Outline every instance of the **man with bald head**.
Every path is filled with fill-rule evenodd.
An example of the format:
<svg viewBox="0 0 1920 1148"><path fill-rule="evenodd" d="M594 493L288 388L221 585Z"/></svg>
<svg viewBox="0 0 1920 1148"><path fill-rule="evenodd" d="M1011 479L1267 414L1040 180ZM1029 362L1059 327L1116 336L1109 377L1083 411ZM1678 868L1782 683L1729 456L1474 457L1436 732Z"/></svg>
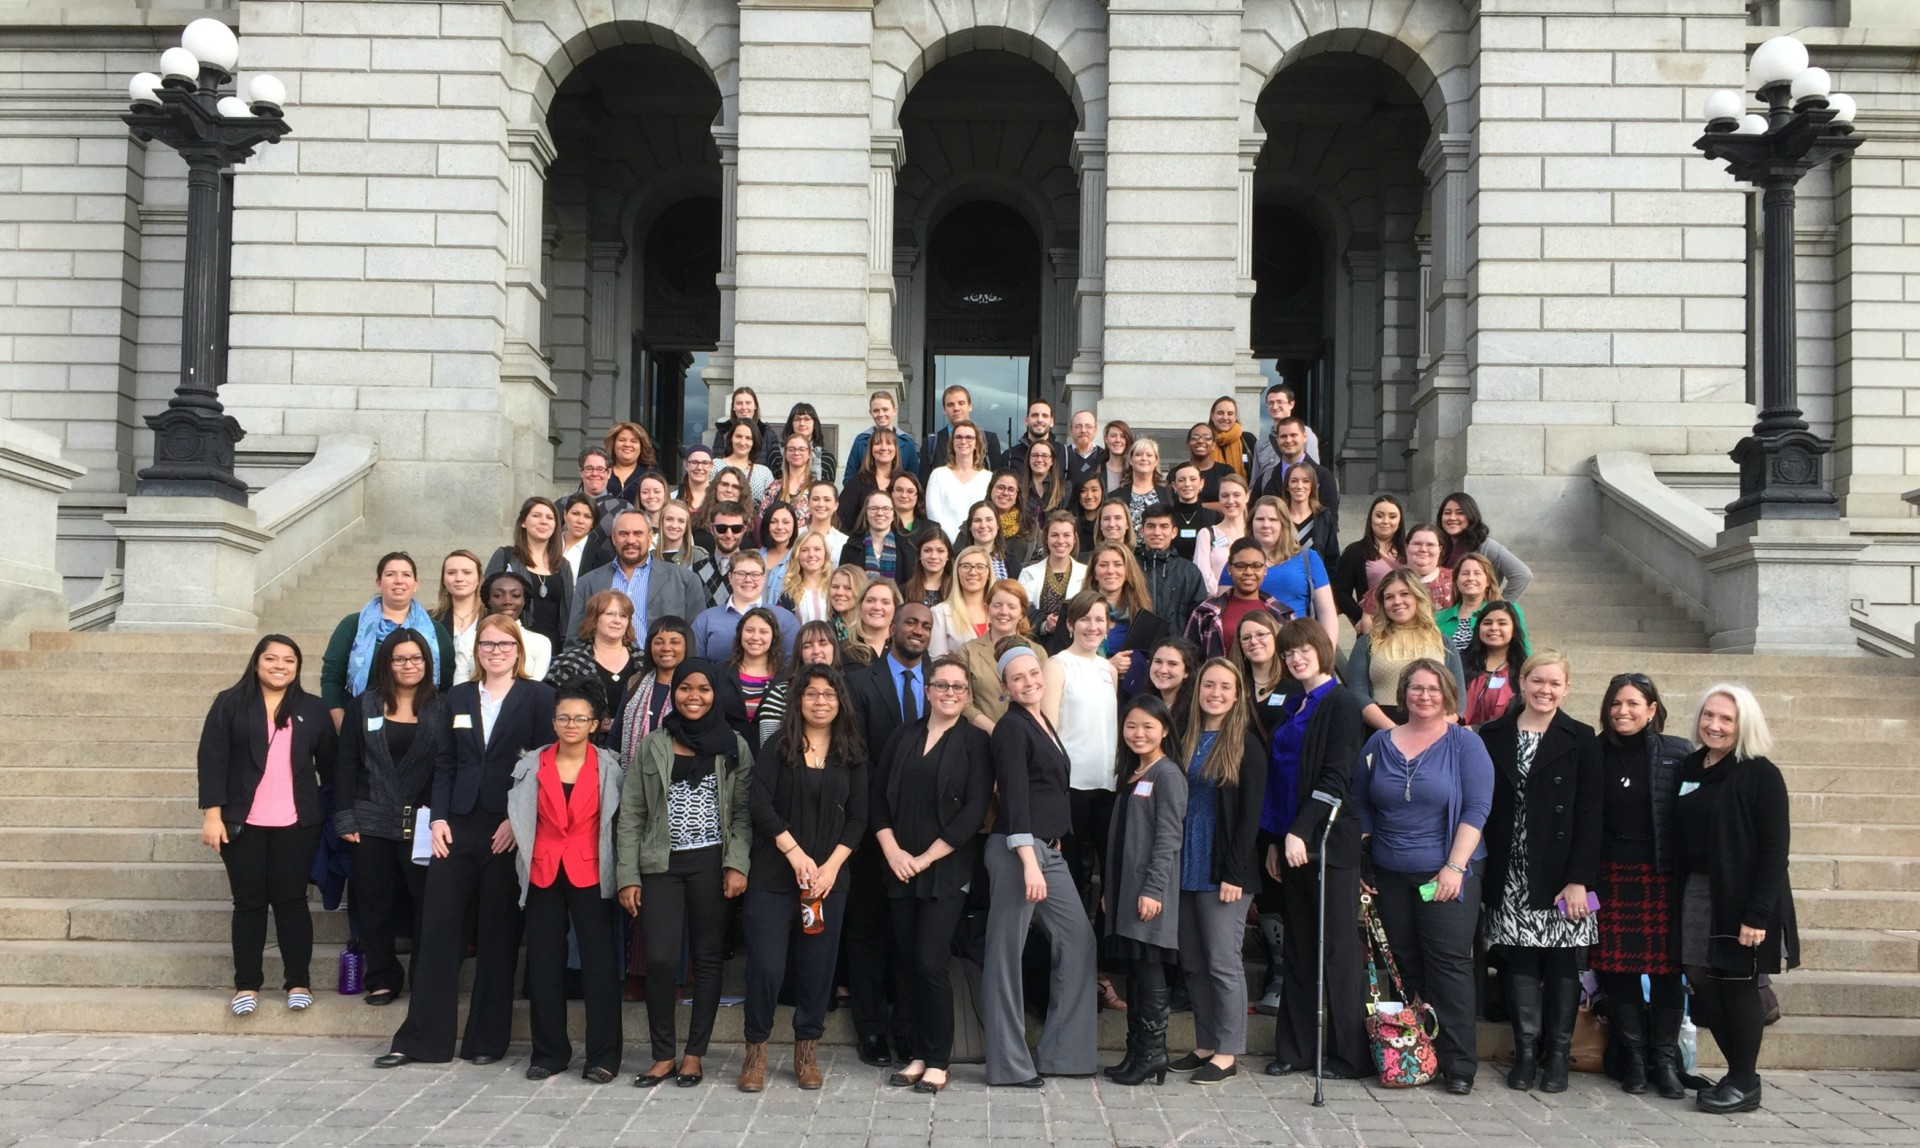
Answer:
<svg viewBox="0 0 1920 1148"><path fill-rule="evenodd" d="M705 588L690 568L670 562L651 562L652 526L643 512L630 508L615 515L611 537L616 560L580 576L576 585L566 632L569 636L577 634L586 601L601 590L617 590L625 594L634 605L633 627L637 635L645 635L652 621L672 615L690 622L709 605Z"/></svg>

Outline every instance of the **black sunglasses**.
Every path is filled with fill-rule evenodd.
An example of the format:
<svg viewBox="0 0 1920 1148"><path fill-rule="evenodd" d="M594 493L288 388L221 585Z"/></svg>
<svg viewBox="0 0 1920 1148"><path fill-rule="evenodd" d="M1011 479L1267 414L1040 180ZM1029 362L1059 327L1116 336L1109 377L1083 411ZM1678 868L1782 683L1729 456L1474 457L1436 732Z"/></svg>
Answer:
<svg viewBox="0 0 1920 1148"><path fill-rule="evenodd" d="M714 523L711 528L714 532L730 534L743 532L745 528L744 524L726 524Z"/></svg>

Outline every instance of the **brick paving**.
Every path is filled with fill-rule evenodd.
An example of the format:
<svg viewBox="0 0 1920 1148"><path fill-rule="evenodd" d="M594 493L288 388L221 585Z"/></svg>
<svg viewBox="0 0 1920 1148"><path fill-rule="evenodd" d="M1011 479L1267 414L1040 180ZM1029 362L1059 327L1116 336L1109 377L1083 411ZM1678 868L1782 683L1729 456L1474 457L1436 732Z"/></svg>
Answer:
<svg viewBox="0 0 1920 1148"><path fill-rule="evenodd" d="M0 1145L42 1148L87 1144L246 1145L631 1145L640 1148L790 1148L1033 1146L1294 1145L1381 1148L1519 1148L1523 1146L1890 1145L1920 1145L1920 1075L1888 1073L1770 1073L1766 1111L1730 1119L1697 1114L1688 1104L1627 1096L1599 1077L1581 1077L1560 1097L1509 1092L1489 1065L1473 1097L1453 1098L1436 1089L1394 1093L1352 1082L1329 1082L1327 1107L1312 1109L1308 1081L1247 1075L1208 1089L1171 1076L1164 1087L1125 1088L1094 1080L1053 1080L1041 1091L987 1090L978 1066L958 1066L950 1089L933 1099L890 1087L847 1048L822 1048L830 1079L821 1093L794 1089L786 1050L775 1056L768 1092L748 1097L732 1088L739 1047L716 1045L703 1087L638 1092L626 1082L592 1087L573 1073L535 1084L524 1080L525 1047L498 1064L371 1068L381 1043L332 1039L79 1035L0 1035Z"/></svg>

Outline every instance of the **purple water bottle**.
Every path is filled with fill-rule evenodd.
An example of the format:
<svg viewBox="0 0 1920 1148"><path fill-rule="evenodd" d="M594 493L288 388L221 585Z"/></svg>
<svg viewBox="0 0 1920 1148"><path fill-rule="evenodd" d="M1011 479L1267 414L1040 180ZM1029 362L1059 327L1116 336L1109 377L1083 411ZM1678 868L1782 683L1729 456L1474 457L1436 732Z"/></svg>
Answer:
<svg viewBox="0 0 1920 1148"><path fill-rule="evenodd" d="M365 966L365 956L357 942L352 942L341 952L339 962L338 989L339 994L345 996L354 996L362 994Z"/></svg>

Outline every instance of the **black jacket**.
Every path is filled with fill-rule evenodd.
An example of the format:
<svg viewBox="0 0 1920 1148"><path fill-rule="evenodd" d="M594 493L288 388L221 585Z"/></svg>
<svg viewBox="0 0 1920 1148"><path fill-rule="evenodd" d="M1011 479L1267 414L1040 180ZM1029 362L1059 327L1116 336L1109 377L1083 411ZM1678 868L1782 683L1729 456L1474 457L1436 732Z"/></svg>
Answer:
<svg viewBox="0 0 1920 1148"><path fill-rule="evenodd" d="M960 893L972 878L981 843L980 830L985 821L994 781L989 735L963 718L933 747L940 829L939 837L954 850L913 881L902 885L888 873L885 884L889 896L907 895L923 887L931 897L944 898ZM900 777L894 767L916 750L926 737L927 721L923 719L897 728L877 754L870 775L869 825L873 830L892 829L900 808Z"/></svg>
<svg viewBox="0 0 1920 1148"><path fill-rule="evenodd" d="M1054 734L1050 734L1030 712L1016 703L996 725L989 739L1000 808L993 832L1010 836L1032 835L1037 849L1072 832L1070 800L1070 760Z"/></svg>
<svg viewBox="0 0 1920 1148"><path fill-rule="evenodd" d="M406 806L430 805L434 768L443 743L452 736L445 699L438 695L414 714L419 725L403 759L394 761L383 728L368 728L370 718L384 719L378 694L370 690L354 698L345 709L335 771L335 830L342 835L354 833L391 840L404 840Z"/></svg>
<svg viewBox="0 0 1920 1148"><path fill-rule="evenodd" d="M1366 565L1378 552L1370 534L1350 544L1342 550L1332 572L1331 583L1337 610L1351 622L1358 622L1361 616L1360 602L1371 587L1367 581Z"/></svg>
<svg viewBox="0 0 1920 1148"><path fill-rule="evenodd" d="M1736 762L1729 757L1710 769L1704 768L1704 748L1691 754L1682 765L1681 781L1727 787L1714 802L1708 847L1710 856L1711 930L1708 947L1709 964L1714 968L1741 973L1777 973L1800 965L1797 920L1788 871L1791 827L1788 791L1779 769L1765 756ZM1737 944L1741 925L1765 930L1765 939L1752 949Z"/></svg>
<svg viewBox="0 0 1920 1148"><path fill-rule="evenodd" d="M1495 767L1491 810L1484 827L1487 856L1483 895L1491 905L1503 896L1516 815L1525 815L1528 882L1526 909L1551 910L1562 888L1572 882L1592 888L1598 879L1604 794L1600 744L1592 728L1559 711L1542 737L1524 783L1518 771L1518 710L1484 724L1478 732ZM1524 784L1524 810L1516 811L1516 792Z"/></svg>
<svg viewBox="0 0 1920 1148"><path fill-rule="evenodd" d="M257 691L249 698L237 684L218 694L205 717L197 754L198 806L202 809L221 807L223 821L230 826L245 822L264 773L269 745L269 716L262 696ZM273 738L292 738L290 745L295 809L299 826L318 825L324 818L318 786L332 777L338 740L329 710L318 696L303 693L289 708L287 724L272 731Z"/></svg>
<svg viewBox="0 0 1920 1148"><path fill-rule="evenodd" d="M1096 444L1092 452L1083 459L1078 455L1070 438L1062 444L1059 461L1068 485L1069 496L1077 503L1077 492L1079 485L1085 478L1099 474L1107 463L1109 456L1105 446Z"/></svg>
<svg viewBox="0 0 1920 1148"><path fill-rule="evenodd" d="M896 528L889 532L893 540L896 554L896 573L893 581L902 587L912 578L917 566L916 555L908 537ZM869 536L867 530L863 529L857 533L851 533L838 558L838 565L852 565L865 568L865 545ZM1017 571L1009 569L1009 577L1017 577Z"/></svg>
<svg viewBox="0 0 1920 1148"><path fill-rule="evenodd" d="M1174 550L1154 551L1142 545L1135 552L1153 601L1155 613L1184 628L1186 618L1208 597L1203 576L1194 563Z"/></svg>
<svg viewBox="0 0 1920 1148"><path fill-rule="evenodd" d="M1214 825L1209 875L1213 882L1237 885L1243 890L1258 891L1261 880L1261 858L1258 837L1267 781L1268 755L1254 727L1250 725L1243 731L1244 745L1238 784L1233 786L1214 785Z"/></svg>
<svg viewBox="0 0 1920 1148"><path fill-rule="evenodd" d="M1653 845L1655 872L1671 875L1681 864L1674 833L1673 807L1678 792L1680 769L1692 750L1688 742L1679 737L1654 733L1650 729L1642 733L1639 743L1647 757L1649 770L1648 798L1650 802L1654 829ZM1609 828L1602 824L1602 860L1606 859ZM1603 741L1602 754L1604 764L1606 747Z"/></svg>
<svg viewBox="0 0 1920 1148"><path fill-rule="evenodd" d="M1022 476L1024 488L1027 456L1034 441L1030 436L1030 432L1023 430L1005 454L1003 463L1004 469L1011 469ZM1064 461L1062 457L1063 441L1057 432L1050 432L1047 440L1053 448L1057 467L1061 467L1062 478L1065 479Z"/></svg>
<svg viewBox="0 0 1920 1148"><path fill-rule="evenodd" d="M1176 533L1172 549L1182 558L1193 561L1197 542L1197 535L1200 530L1219 524L1223 519L1221 513L1200 503L1187 504L1176 501L1169 504L1174 514Z"/></svg>
<svg viewBox="0 0 1920 1148"><path fill-rule="evenodd" d="M1324 565L1330 573L1335 570L1341 557L1338 539L1338 521L1336 511L1324 507L1305 522L1305 534L1300 540L1303 546L1312 549L1319 554Z"/></svg>
<svg viewBox="0 0 1920 1148"><path fill-rule="evenodd" d="M755 890L798 896L799 890L791 865L775 843L782 831L792 833L798 847L817 864L824 864L839 844L854 852L867 832L869 811L868 763L831 757L822 775L823 790L817 808L807 808L800 800L795 774L808 767L786 763L775 740L761 749L754 764L749 800L752 835L749 887Z"/></svg>
<svg viewBox="0 0 1920 1148"><path fill-rule="evenodd" d="M1333 806L1313 796L1319 792L1342 803L1326 841L1327 863L1330 868L1354 868L1360 864L1360 821L1352 801L1355 768L1362 749L1372 732L1366 725L1359 696L1336 682L1316 707L1305 729L1296 784L1296 815L1287 832L1300 837L1313 855L1319 853L1321 832Z"/></svg>
<svg viewBox="0 0 1920 1148"><path fill-rule="evenodd" d="M899 695L900 683L892 674L886 651L880 650L868 665L847 672L847 694L853 705L855 720L860 729L870 760L876 760L895 730L904 724ZM921 692L921 718L925 715L925 688L929 660L923 657L914 670Z"/></svg>
<svg viewBox="0 0 1920 1148"><path fill-rule="evenodd" d="M1319 496L1323 505L1337 520L1339 505L1339 494L1337 478L1331 468L1305 458L1305 464L1313 467L1316 475ZM1277 465L1263 477L1259 489L1253 493L1255 498L1270 495L1280 498L1284 506L1287 500L1283 476L1288 468Z"/></svg>
<svg viewBox="0 0 1920 1148"><path fill-rule="evenodd" d="M513 768L527 751L553 743L554 691L544 683L528 680L515 681L502 703L489 740L485 735L478 681L459 683L446 695L450 735L441 740L434 773L431 808L433 820L441 821L478 812L504 818Z"/></svg>

